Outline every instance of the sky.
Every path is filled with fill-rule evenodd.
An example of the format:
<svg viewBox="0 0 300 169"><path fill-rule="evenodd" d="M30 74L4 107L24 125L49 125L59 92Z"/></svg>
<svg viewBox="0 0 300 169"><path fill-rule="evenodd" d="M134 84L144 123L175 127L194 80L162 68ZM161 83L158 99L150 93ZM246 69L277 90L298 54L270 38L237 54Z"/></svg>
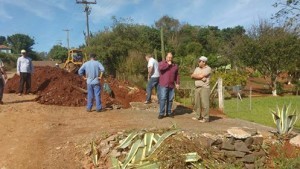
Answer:
<svg viewBox="0 0 300 169"><path fill-rule="evenodd" d="M90 5L91 11L89 18L90 32L95 33L105 30L103 28L112 26L112 16L119 18L132 18L134 23L151 26L163 16L166 15L178 20L182 23L189 23L190 25L205 26L217 26L221 29L240 25L247 29L253 25L257 25L260 19L269 19L275 14L278 9L272 6L277 0L96 0L97 4ZM70 47L78 47L84 43L84 36L83 32L86 32L86 19L83 4L77 4L75 0L0 0L0 36L9 36L19 33L27 35L36 40L32 50L39 52L49 52L54 45L61 44L67 48L67 33L69 33L69 43ZM81 2L86 0L77 0ZM90 2L95 0L87 0Z"/></svg>

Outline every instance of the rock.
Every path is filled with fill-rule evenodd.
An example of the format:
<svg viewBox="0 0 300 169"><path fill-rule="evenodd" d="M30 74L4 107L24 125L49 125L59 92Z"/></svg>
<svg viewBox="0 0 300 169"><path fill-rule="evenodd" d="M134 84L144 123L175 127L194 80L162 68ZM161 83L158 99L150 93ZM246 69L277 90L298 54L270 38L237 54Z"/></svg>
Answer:
<svg viewBox="0 0 300 169"><path fill-rule="evenodd" d="M257 135L252 137L253 139L253 143L251 144L256 145L262 145L264 140L264 139L262 135Z"/></svg>
<svg viewBox="0 0 300 169"><path fill-rule="evenodd" d="M251 134L247 132L240 128L236 127L233 127L227 130L227 132L233 137L239 139L245 139L251 136Z"/></svg>
<svg viewBox="0 0 300 169"><path fill-rule="evenodd" d="M246 144L244 142L240 141L238 143L237 141L234 145L234 149L237 151L244 152L248 153L246 152L249 152L249 149L248 149Z"/></svg>
<svg viewBox="0 0 300 169"><path fill-rule="evenodd" d="M292 140L291 138L289 142L291 142L289 143L297 147L300 147L300 134L296 135L298 136L292 138Z"/></svg>
<svg viewBox="0 0 300 169"><path fill-rule="evenodd" d="M248 137L244 142L246 145L248 147L253 144L254 140L253 137Z"/></svg>
<svg viewBox="0 0 300 169"><path fill-rule="evenodd" d="M255 157L253 154L249 154L249 155L244 156L242 160L243 162L250 163L254 163L256 158Z"/></svg>
<svg viewBox="0 0 300 169"><path fill-rule="evenodd" d="M262 157L266 155L265 151L261 149L260 151L255 152L251 153L257 158L255 159L260 159L258 158Z"/></svg>
<svg viewBox="0 0 300 169"><path fill-rule="evenodd" d="M246 132L250 134L252 136L257 135L258 134L257 129L253 128L245 127L241 128Z"/></svg>
<svg viewBox="0 0 300 169"><path fill-rule="evenodd" d="M248 169L255 169L255 165L253 164L245 164L245 168Z"/></svg>
<svg viewBox="0 0 300 169"><path fill-rule="evenodd" d="M220 139L215 140L212 144L213 145L218 145L222 144L223 141Z"/></svg>
<svg viewBox="0 0 300 169"><path fill-rule="evenodd" d="M231 151L223 150L221 151L225 153L223 154L227 157L236 157L240 158L244 157L246 153L237 151Z"/></svg>
<svg viewBox="0 0 300 169"><path fill-rule="evenodd" d="M233 146L230 142L227 141L224 141L222 144L222 147L221 148L225 150L232 150L233 152L234 148L234 144Z"/></svg>

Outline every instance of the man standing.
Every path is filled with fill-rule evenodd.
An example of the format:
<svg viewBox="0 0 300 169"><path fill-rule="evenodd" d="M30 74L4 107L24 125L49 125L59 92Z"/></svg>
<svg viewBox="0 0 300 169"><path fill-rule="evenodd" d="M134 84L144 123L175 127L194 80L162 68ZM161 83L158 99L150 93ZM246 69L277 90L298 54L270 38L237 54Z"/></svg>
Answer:
<svg viewBox="0 0 300 169"><path fill-rule="evenodd" d="M100 81L102 77L104 70L105 70L103 66L100 62L96 61L96 54L90 54L90 60L82 65L77 73L81 76L85 75L84 79L86 79L87 83L87 92L88 90L87 99L87 111L90 112L92 111L93 102L93 98L95 97L96 105L96 111L99 112L103 111L101 101L101 88Z"/></svg>
<svg viewBox="0 0 300 169"><path fill-rule="evenodd" d="M20 97L23 93L24 84L26 84L26 94L30 94L31 92L31 74L33 73L33 69L32 60L31 58L27 56L25 49L21 50L21 56L18 58L17 63L17 73L20 77L19 94Z"/></svg>
<svg viewBox="0 0 300 169"><path fill-rule="evenodd" d="M166 116L173 117L174 117L174 113L171 112L173 100L174 98L174 92L175 94L174 88L175 86L178 90L180 81L179 77L178 66L172 62L173 57L172 53L168 53L165 61L161 61L159 64L160 77L159 78L159 85L160 97L159 101L160 105L160 110L159 114L158 119L162 119L166 112Z"/></svg>
<svg viewBox="0 0 300 169"><path fill-rule="evenodd" d="M3 99L4 86L5 82L3 82L7 79L7 75L4 69L4 65L1 59L0 60L0 105L3 104L2 98Z"/></svg>
<svg viewBox="0 0 300 169"><path fill-rule="evenodd" d="M195 80L195 88L196 86L195 93L195 105L196 117L192 118L195 120L199 120L199 122L209 122L209 105L210 87L210 83L211 69L207 64L207 59L205 56L201 56L198 61L198 63L199 67L196 68L191 76L191 78Z"/></svg>
<svg viewBox="0 0 300 169"><path fill-rule="evenodd" d="M157 92L157 97L159 100L159 93L157 89L158 84L159 80L159 75L158 62L150 55L146 55L145 57L148 63L147 68L148 66L148 81L146 90L147 92L146 102L145 100L144 104L148 104L151 103L151 96L153 87L155 87L155 88Z"/></svg>

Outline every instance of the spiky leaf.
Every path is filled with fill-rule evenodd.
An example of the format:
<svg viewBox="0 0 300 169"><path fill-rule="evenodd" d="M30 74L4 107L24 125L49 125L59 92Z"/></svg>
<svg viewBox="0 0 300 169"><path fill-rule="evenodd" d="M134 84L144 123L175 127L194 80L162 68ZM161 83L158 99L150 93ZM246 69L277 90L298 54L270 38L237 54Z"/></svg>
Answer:
<svg viewBox="0 0 300 169"><path fill-rule="evenodd" d="M130 133L122 142L121 142L119 146L116 147L118 148L122 148L123 149L129 146L132 142L131 140L133 140L137 135L137 133L135 132Z"/></svg>

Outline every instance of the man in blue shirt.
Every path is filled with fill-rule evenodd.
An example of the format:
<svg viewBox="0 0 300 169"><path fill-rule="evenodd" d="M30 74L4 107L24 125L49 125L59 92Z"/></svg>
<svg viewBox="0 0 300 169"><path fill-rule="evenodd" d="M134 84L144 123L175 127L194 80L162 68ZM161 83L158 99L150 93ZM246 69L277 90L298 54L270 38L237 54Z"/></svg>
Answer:
<svg viewBox="0 0 300 169"><path fill-rule="evenodd" d="M96 54L90 54L90 61L84 63L80 68L78 72L78 73L80 76L84 76L84 80L85 78L87 82L87 92L88 90L87 99L87 111L90 112L91 112L93 104L93 99L95 96L96 104L96 110L97 112L101 112L102 111L101 98L101 88L100 81L102 77L104 70L105 70L102 64L94 59L96 59Z"/></svg>
<svg viewBox="0 0 300 169"><path fill-rule="evenodd" d="M31 75L33 71L32 59L26 55L26 50L22 49L24 50L21 50L21 55L18 59L17 62L17 73L20 77L19 94L19 96L21 96L23 92L24 85L26 84L26 94L32 93L31 92Z"/></svg>

